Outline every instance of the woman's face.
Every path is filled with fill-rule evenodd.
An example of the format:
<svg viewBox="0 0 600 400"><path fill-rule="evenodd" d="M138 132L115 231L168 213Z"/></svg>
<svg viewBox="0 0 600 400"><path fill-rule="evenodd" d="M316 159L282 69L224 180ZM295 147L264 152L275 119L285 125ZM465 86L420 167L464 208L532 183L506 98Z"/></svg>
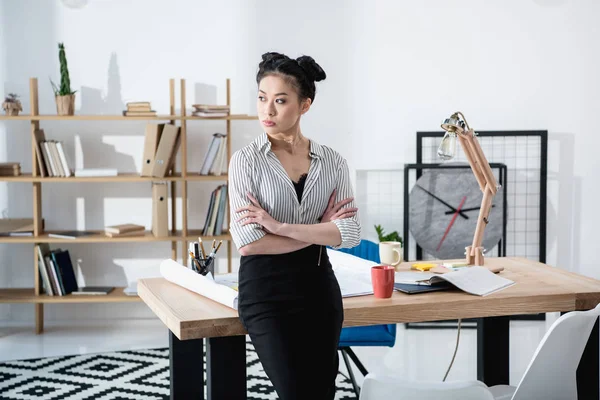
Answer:
<svg viewBox="0 0 600 400"><path fill-rule="evenodd" d="M310 104L310 98L300 102L298 94L293 86L289 84L282 78L276 75L270 75L265 77L260 81L257 100L257 113L262 126L265 132L273 134L280 133L292 133L297 126L301 115L308 111Z"/></svg>

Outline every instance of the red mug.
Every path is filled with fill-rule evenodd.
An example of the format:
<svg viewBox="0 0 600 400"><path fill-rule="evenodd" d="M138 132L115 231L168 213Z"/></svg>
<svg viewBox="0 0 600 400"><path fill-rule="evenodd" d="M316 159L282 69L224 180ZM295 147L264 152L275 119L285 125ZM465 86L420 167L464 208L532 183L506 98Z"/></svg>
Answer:
<svg viewBox="0 0 600 400"><path fill-rule="evenodd" d="M379 265L377 266L373 266L371 270L372 286L373 284L374 296L377 298L390 298L392 295L394 287L395 270L393 266L383 265Z"/></svg>

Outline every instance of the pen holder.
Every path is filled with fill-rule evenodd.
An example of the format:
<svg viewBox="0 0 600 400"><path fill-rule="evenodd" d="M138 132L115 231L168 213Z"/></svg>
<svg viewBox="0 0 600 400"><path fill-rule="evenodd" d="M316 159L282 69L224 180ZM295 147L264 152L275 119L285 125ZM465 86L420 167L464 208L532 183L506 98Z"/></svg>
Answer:
<svg viewBox="0 0 600 400"><path fill-rule="evenodd" d="M192 260L192 270L202 275L206 275L210 272L214 278L214 257L202 258L196 258L190 257Z"/></svg>

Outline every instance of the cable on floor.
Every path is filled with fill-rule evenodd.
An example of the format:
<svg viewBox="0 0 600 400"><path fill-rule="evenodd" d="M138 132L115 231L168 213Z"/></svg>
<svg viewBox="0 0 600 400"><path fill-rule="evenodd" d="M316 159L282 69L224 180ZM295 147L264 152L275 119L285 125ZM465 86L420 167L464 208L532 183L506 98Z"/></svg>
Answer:
<svg viewBox="0 0 600 400"><path fill-rule="evenodd" d="M461 319L458 319L458 328L456 344L453 356L447 371L443 379L443 383L445 381L449 373L455 359L456 354L458 349L459 343L460 334L461 326Z"/></svg>

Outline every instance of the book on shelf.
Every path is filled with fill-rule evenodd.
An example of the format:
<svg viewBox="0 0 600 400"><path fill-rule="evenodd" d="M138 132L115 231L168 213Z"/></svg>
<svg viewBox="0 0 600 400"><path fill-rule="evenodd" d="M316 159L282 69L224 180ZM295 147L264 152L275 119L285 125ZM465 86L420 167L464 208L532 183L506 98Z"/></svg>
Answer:
<svg viewBox="0 0 600 400"><path fill-rule="evenodd" d="M127 102L126 105L127 109L123 111L123 116L156 116L156 111L151 109L151 105L150 102Z"/></svg>
<svg viewBox="0 0 600 400"><path fill-rule="evenodd" d="M120 234L129 233L139 231L144 231L146 226L130 223L125 223L127 224L123 224L113 225L105 227L105 233Z"/></svg>
<svg viewBox="0 0 600 400"><path fill-rule="evenodd" d="M113 289L114 291L114 287L110 286L85 286L79 288L71 293L73 295L105 295L109 294Z"/></svg>
<svg viewBox="0 0 600 400"><path fill-rule="evenodd" d="M19 162L2 162L4 163L0 163L0 176L17 176L21 175L21 166Z"/></svg>
<svg viewBox="0 0 600 400"><path fill-rule="evenodd" d="M227 135L220 133L214 133L211 141L206 151L205 157L200 171L200 175L212 175L219 176L225 173L227 165Z"/></svg>
<svg viewBox="0 0 600 400"><path fill-rule="evenodd" d="M48 233L48 237L54 238L73 239L89 236L95 235L97 234L96 232L86 231L72 230L70 231L54 232Z"/></svg>
<svg viewBox="0 0 600 400"><path fill-rule="evenodd" d="M76 169L74 175L76 177L102 177L117 176L118 172L116 168L86 168L82 169Z"/></svg>
<svg viewBox="0 0 600 400"><path fill-rule="evenodd" d="M143 236L145 235L145 226L129 223L131 224L124 224L109 226L105 227L105 235L112 238L117 237Z"/></svg>
<svg viewBox="0 0 600 400"><path fill-rule="evenodd" d="M203 230L203 235L206 236L221 235L223 232L223 223L226 210L227 200L227 185L224 184L219 186L212 192Z"/></svg>
<svg viewBox="0 0 600 400"><path fill-rule="evenodd" d="M50 250L48 243L41 243L36 246L40 275L44 291L47 295L54 296L63 296L79 290L76 278L75 270L74 270L69 251L60 249Z"/></svg>
<svg viewBox="0 0 600 400"><path fill-rule="evenodd" d="M191 106L195 109L191 112L193 116L204 117L225 117L230 115L230 105L218 105L198 104L194 104Z"/></svg>
<svg viewBox="0 0 600 400"><path fill-rule="evenodd" d="M64 143L61 141L51 140L47 140L43 129L34 130L35 150L38 168L41 177L69 177L73 175L69 159L64 148Z"/></svg>

